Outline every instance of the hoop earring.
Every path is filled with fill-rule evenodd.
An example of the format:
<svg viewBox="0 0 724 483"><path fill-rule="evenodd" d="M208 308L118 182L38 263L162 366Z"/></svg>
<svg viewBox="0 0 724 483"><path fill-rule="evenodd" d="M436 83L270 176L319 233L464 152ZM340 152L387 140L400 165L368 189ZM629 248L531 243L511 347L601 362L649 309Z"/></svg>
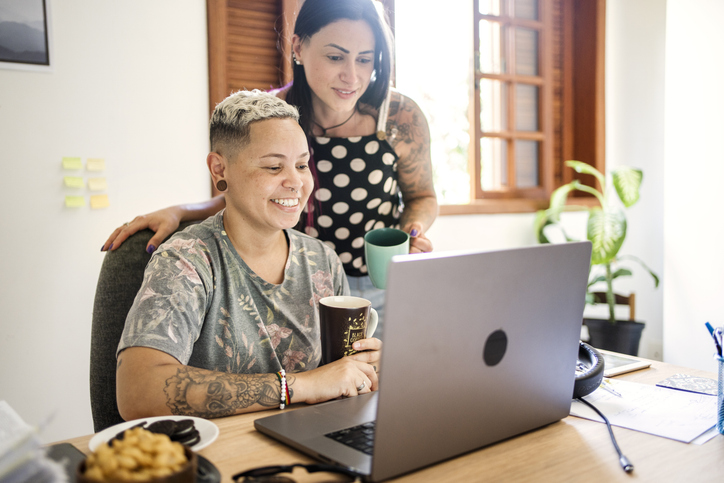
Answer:
<svg viewBox="0 0 724 483"><path fill-rule="evenodd" d="M216 187L218 191L222 192L227 190L228 186L226 181L223 178L216 183Z"/></svg>
<svg viewBox="0 0 724 483"><path fill-rule="evenodd" d="M302 64L297 58L295 53L293 51L292 54L292 58L293 62L297 65L302 65Z"/></svg>

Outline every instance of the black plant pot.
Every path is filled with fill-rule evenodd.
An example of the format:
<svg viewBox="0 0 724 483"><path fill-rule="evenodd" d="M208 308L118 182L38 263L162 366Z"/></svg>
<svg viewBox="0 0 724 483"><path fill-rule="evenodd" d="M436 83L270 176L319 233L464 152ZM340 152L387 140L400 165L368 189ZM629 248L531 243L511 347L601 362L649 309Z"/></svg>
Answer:
<svg viewBox="0 0 724 483"><path fill-rule="evenodd" d="M645 326L644 323L627 320L623 321L619 320L612 324L606 319L584 318L582 323L587 326L590 338L588 343L596 348L637 356L640 342L641 334Z"/></svg>

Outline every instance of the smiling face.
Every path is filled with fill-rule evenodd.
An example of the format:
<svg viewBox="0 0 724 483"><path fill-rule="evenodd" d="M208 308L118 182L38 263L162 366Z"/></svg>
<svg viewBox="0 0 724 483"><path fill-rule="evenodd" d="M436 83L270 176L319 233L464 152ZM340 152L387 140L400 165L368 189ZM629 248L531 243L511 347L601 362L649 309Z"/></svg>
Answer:
<svg viewBox="0 0 724 483"><path fill-rule="evenodd" d="M353 21L344 19L328 24L303 42L296 34L293 39L293 46L296 57L303 64L307 81L312 91L312 100L315 113L330 111L338 113L347 113L352 110L369 85L374 68L375 40L372 29L364 20Z"/></svg>
<svg viewBox="0 0 724 483"><path fill-rule="evenodd" d="M286 118L280 119L272 118L250 124L249 143L240 149L231 161L224 160L223 178L228 182L228 189L225 193L227 208L233 218L262 233L271 233L295 226L312 190L313 179L308 167L309 157L307 140L299 124L293 119ZM213 174L215 168L210 165Z"/></svg>

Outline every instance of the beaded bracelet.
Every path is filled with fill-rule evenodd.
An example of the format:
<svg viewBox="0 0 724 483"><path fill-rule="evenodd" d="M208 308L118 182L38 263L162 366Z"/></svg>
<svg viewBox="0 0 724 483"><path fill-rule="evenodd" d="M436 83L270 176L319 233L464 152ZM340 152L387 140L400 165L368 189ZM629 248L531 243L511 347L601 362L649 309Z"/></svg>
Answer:
<svg viewBox="0 0 724 483"><path fill-rule="evenodd" d="M285 386L284 386L286 394L286 405L290 405L291 403L291 397L290 393L289 386L286 382L286 378L285 380Z"/></svg>
<svg viewBox="0 0 724 483"><path fill-rule="evenodd" d="M286 373L284 369L276 373L277 377L278 377L280 382L280 410L284 410L285 406L290 404L290 398L287 385L286 377Z"/></svg>

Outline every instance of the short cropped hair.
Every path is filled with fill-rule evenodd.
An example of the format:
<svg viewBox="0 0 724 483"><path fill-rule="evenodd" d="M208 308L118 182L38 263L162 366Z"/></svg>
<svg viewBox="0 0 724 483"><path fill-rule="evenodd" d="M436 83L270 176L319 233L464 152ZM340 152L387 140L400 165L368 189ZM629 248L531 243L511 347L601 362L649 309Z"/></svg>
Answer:
<svg viewBox="0 0 724 483"><path fill-rule="evenodd" d="M292 119L299 122L299 110L272 94L255 89L251 91L239 91L229 96L217 105L211 117L210 124L210 142L212 151L230 158L234 157L239 150L249 143L250 126L255 122L276 118L281 119Z"/></svg>

